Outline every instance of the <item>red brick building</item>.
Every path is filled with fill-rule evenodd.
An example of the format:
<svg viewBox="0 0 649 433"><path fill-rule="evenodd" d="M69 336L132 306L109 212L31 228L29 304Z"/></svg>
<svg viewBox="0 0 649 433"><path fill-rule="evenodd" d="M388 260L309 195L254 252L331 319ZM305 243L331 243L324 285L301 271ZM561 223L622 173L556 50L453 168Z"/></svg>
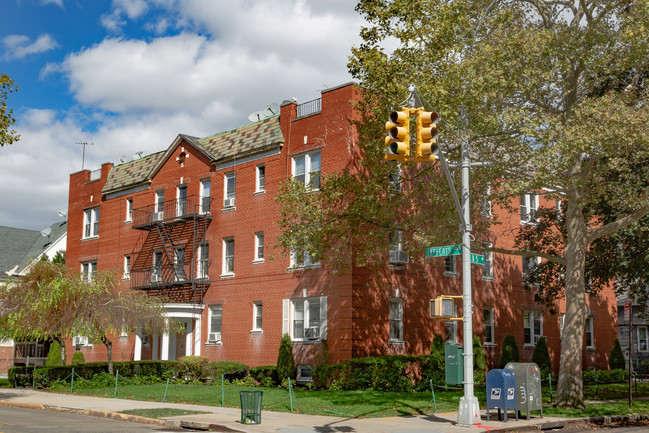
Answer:
<svg viewBox="0 0 649 433"><path fill-rule="evenodd" d="M122 288L144 290L164 297L169 317L185 323L184 331L176 335L157 334L116 336L113 340L114 360L175 359L184 355L204 355L213 360L237 360L252 366L275 364L282 333L291 334L297 363L311 365L324 340L328 342L330 363L368 355L428 353L434 334L444 334L462 342L461 325L430 318L429 301L442 294L461 295L460 265L454 266L453 261L431 260L422 264L408 259L398 246L386 255L386 265L379 275L387 289L367 286L368 269L354 267L346 275L335 275L304 253L286 257L272 248L278 236L279 207L274 199L283 180L293 177L317 188L322 176L352 165L359 156L351 102L360 97L353 83L323 91L320 99L299 105L293 101L284 102L278 115L204 138L179 135L165 150L120 165L104 164L100 172L80 171L70 176L67 264L89 277L96 270L120 269L123 273ZM492 254L484 268L473 265L474 332L483 339L489 366L497 366L501 341L507 332L516 336L523 360L530 360L534 343L540 335L547 336L554 367L558 368L561 318L534 304L532 295L522 288L522 258ZM590 346L585 348L584 367L606 368L607 355L617 333L615 299L611 292L590 300L591 315ZM89 345L82 335L73 342L84 351L86 360L106 360L105 347ZM494 233L494 243L507 247L512 241L503 228L501 235ZM508 222L514 227L522 222L513 215ZM533 208L538 201L533 199L526 206Z"/></svg>

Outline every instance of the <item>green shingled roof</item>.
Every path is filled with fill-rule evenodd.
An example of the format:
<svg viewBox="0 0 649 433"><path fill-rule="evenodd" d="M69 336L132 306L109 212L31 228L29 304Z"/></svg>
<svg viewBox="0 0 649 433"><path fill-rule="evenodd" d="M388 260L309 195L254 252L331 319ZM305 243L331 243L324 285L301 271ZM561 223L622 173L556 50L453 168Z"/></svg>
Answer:
<svg viewBox="0 0 649 433"><path fill-rule="evenodd" d="M0 281L8 276L4 273L11 270L20 263L35 242L41 235L39 231L0 226Z"/></svg>
<svg viewBox="0 0 649 433"><path fill-rule="evenodd" d="M224 161L237 157L246 156L279 147L285 141L279 123L279 116L274 116L263 120L204 138L198 138L182 134L177 137L196 147L196 148L210 158L213 163ZM112 167L105 185L102 191L105 194L122 190L149 181L155 173L157 167L162 163L161 158L171 149L167 149L130 162ZM178 140L174 140L173 146Z"/></svg>

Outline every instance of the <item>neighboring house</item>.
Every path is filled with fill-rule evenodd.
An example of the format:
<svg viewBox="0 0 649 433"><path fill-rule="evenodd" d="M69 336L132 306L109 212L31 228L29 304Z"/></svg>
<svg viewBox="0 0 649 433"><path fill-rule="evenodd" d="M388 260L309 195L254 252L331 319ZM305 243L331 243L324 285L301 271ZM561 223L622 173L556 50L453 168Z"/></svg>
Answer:
<svg viewBox="0 0 649 433"><path fill-rule="evenodd" d="M633 345L632 350L632 361L633 369L637 370L643 360L649 359L649 324L646 319L642 318L639 313L640 309L639 305L632 303L630 312L631 326L632 326L631 333ZM629 299L623 295L617 300L618 322L618 336L623 353L627 363L626 367L628 370L629 348L629 321L624 318L625 308L625 302ZM648 372L642 370L643 375Z"/></svg>
<svg viewBox="0 0 649 433"><path fill-rule="evenodd" d="M0 284L8 283L13 278L19 278L27 274L32 265L44 256L51 260L58 252L65 256L67 236L67 223L64 221L55 223L41 231L0 226ZM0 374L5 374L12 365L39 364L43 363L47 353L48 343L44 342L21 342L15 343L11 340L0 342Z"/></svg>
<svg viewBox="0 0 649 433"><path fill-rule="evenodd" d="M282 334L288 333L292 339L299 377L307 378L325 339L328 344L330 363L372 355L429 353L434 334L446 335L449 340L462 341L462 328L457 322L430 318L430 301L443 294L462 295L460 258L410 260L403 247L403 233L393 232L385 257L385 268L377 272L355 266L345 275L337 275L299 247L287 258L274 248L279 232L280 207L275 200L282 182L291 178L317 191L322 175L357 167L360 154L352 104L361 95L355 85L347 84L323 91L320 99L302 104L285 100L278 115L203 138L179 135L164 150L117 166L106 162L93 178L89 169L70 174L68 265L90 279L95 271L122 270L122 290L136 289L164 297L168 317L186 325L178 334L123 335L113 337L114 359L175 359L187 355L203 355L212 360L236 360L252 366L275 364ZM560 314L553 314L533 302L533 292L524 288L525 273L539 261L488 253L484 266L472 266L474 305L474 332L483 340L489 367L497 366L502 338L509 333L517 337L522 361L530 361L534 344L542 336L547 337L554 370L559 368ZM607 292L587 300L592 312L588 346L585 350L584 365L605 368L616 331L615 317L610 312L616 299ZM489 211L504 218L490 242L505 248L513 246L512 228L534 223L534 210L545 200L535 194L521 198L521 215L511 215L496 207ZM74 342L84 351L86 362L106 360L106 349L79 336ZM461 302L456 302L455 311L461 316ZM565 311L564 305L557 303L558 313ZM402 190L396 184L391 193Z"/></svg>

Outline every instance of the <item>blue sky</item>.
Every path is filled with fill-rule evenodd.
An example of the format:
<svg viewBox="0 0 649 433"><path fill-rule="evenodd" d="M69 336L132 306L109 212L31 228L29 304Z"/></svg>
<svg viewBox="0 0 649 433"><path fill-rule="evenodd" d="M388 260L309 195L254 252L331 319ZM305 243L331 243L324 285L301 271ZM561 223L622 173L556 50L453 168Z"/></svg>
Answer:
<svg viewBox="0 0 649 433"><path fill-rule="evenodd" d="M58 211L67 208L69 174L82 168L82 142L94 143L86 149L85 168L96 169L104 162L115 162L141 151L146 154L165 149L179 133L206 136L247 123L248 114L295 96L300 103L317 98L320 90L350 81L346 66L351 46L358 44L361 19L354 10L355 1L345 0L3 0L0 21L0 73L8 74L20 89L6 101L13 110L20 141L0 149L0 225L38 229L59 220Z"/></svg>

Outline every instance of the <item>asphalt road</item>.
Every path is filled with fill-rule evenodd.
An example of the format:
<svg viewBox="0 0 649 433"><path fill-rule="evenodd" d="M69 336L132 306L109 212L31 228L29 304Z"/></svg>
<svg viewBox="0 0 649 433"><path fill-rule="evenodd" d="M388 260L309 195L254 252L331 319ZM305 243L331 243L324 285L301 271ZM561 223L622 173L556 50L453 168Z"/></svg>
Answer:
<svg viewBox="0 0 649 433"><path fill-rule="evenodd" d="M649 432L649 421L638 421L640 422L635 422L624 425L596 426L592 425L588 426L571 426L557 431L561 431L565 433L573 433L592 432L594 431L604 433L645 433Z"/></svg>
<svg viewBox="0 0 649 433"><path fill-rule="evenodd" d="M0 406L0 433L86 433L90 432L95 433L134 433L155 432L159 433L172 432L187 432L192 430L179 428L174 429L153 425L142 424L71 413L65 413L52 411L20 408L16 407Z"/></svg>

